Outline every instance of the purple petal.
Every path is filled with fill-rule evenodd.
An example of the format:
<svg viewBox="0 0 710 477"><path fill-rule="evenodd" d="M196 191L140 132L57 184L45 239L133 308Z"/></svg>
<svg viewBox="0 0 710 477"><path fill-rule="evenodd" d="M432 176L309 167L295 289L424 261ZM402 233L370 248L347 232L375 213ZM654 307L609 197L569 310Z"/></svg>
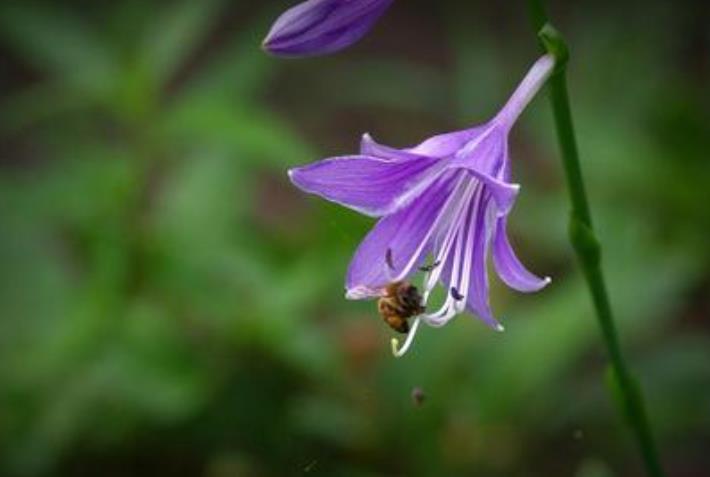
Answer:
<svg viewBox="0 0 710 477"><path fill-rule="evenodd" d="M445 157L452 156L469 142L473 140L477 137L487 132L491 128L487 125L483 125L463 130L434 136L424 141L418 145L407 149L407 152L419 155L424 155L436 157Z"/></svg>
<svg viewBox="0 0 710 477"><path fill-rule="evenodd" d="M514 203L520 188L519 184L512 184L501 181L491 176L472 168L467 168L468 172L482 182L486 186L486 190L491 194L496 206L496 215L500 216L507 215L510 211Z"/></svg>
<svg viewBox="0 0 710 477"><path fill-rule="evenodd" d="M508 214L514 204L520 185L508 183L505 179L508 167L507 148L507 133L495 124L486 128L484 132L468 142L456 152L450 163L450 167L458 167L467 169L470 173L483 183L492 195L497 207L497 215L501 216Z"/></svg>
<svg viewBox="0 0 710 477"><path fill-rule="evenodd" d="M382 287L393 280L393 277L404 277L420 264L431 248L431 241L437 226L437 220L454 186L454 175L448 175L439 179L408 206L391 215L382 218L368 234L358 248L350 264L346 279L347 298L358 299L378 295ZM391 264L387 258L388 251L391 258Z"/></svg>
<svg viewBox="0 0 710 477"><path fill-rule="evenodd" d="M395 148L377 143L369 134L364 134L361 139L360 148L360 154L372 156L387 160L396 161L405 161L417 158L423 156L420 154L414 154L405 150Z"/></svg>
<svg viewBox="0 0 710 477"><path fill-rule="evenodd" d="M340 204L370 216L379 216L394 212L412 200L430 184L441 170L441 167L435 167L439 160L435 158L419 157L407 162L395 162L368 156L345 156L327 159L289 170L289 175L293 183L304 191L316 194L326 199Z"/></svg>
<svg viewBox="0 0 710 477"><path fill-rule="evenodd" d="M540 290L550 283L550 277L540 278L528 271L519 260L511 247L506 230L506 218L501 217L496 220L496 225L493 242L493 248L492 252L494 264L498 275L509 287L522 292L532 292Z"/></svg>
<svg viewBox="0 0 710 477"><path fill-rule="evenodd" d="M289 57L295 57L328 54L343 49L362 38L391 4L393 0L308 0L297 5L284 12L275 22L263 43L264 49L272 54Z"/></svg>
<svg viewBox="0 0 710 477"><path fill-rule="evenodd" d="M507 214L513 206L519 190L519 185L508 183L497 178L493 175L504 169L507 162L506 138L497 129L486 127L463 131L434 137L422 144L431 143L427 146L401 150L377 143L368 133L362 136L360 148L360 154L371 155L388 161L399 162L421 159L425 152L434 153L427 157L444 157L438 153L447 152L449 147L462 141L468 140L449 159L446 167L455 168L465 168L474 176L488 187L496 203L499 216Z"/></svg>
<svg viewBox="0 0 710 477"><path fill-rule="evenodd" d="M424 141L418 145L409 148L399 149L377 143L368 133L362 136L360 148L360 153L393 160L406 160L421 156L425 156L441 158L452 157L469 142L487 132L491 129L488 125L484 125L455 132L442 134L434 136Z"/></svg>

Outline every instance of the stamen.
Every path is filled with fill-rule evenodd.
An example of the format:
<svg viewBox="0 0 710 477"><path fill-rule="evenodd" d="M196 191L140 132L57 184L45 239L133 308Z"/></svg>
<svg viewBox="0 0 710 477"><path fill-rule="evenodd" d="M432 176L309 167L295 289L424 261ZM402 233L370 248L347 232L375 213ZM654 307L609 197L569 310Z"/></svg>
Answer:
<svg viewBox="0 0 710 477"><path fill-rule="evenodd" d="M465 221L456 225L455 232L451 234L452 239L448 245L449 248L453 247L453 260L451 274L451 287L458 287L459 283L459 264L463 246ZM430 326L438 327L443 325L457 314L456 305L451 296L447 294L446 300L437 312L428 314L423 317ZM462 211L457 219L460 221L465 215ZM437 275L437 279L442 271L438 270L432 275ZM466 210L467 206L462 208Z"/></svg>
<svg viewBox="0 0 710 477"><path fill-rule="evenodd" d="M465 208L460 205L469 201L474 190L475 183L470 181L461 188L463 189L459 198L461 200L451 201L455 208L449 227L445 228L447 232L443 239L443 243L438 247L438 251L435 262L443 262L450 252L452 246L460 230L461 223ZM434 288L442 272L442 268L438 267L427 276L424 285L423 300L426 305L429 295ZM459 185L462 183L465 176L462 176Z"/></svg>
<svg viewBox="0 0 710 477"><path fill-rule="evenodd" d="M444 204L427 233L417 248L412 255L408 263L401 269L400 273L393 281L398 281L404 279L406 273L414 267L416 261L421 255L422 251L435 230L439 230L448 213L451 211L451 206L457 202L454 199L459 188L462 183L465 176L461 175L452 189ZM451 176L444 176L443 188L446 188L446 182Z"/></svg>
<svg viewBox="0 0 710 477"><path fill-rule="evenodd" d="M427 322L427 324L433 327L440 327L444 326L447 322L457 315L456 307L447 302L437 313L429 315L425 315L421 318Z"/></svg>
<svg viewBox="0 0 710 477"><path fill-rule="evenodd" d="M408 334L402 347L398 349L399 344L399 340L396 338L392 338L391 343L392 354L397 358L398 358L404 355L410 347L412 343L420 322L420 317L417 317L412 325Z"/></svg>
<svg viewBox="0 0 710 477"><path fill-rule="evenodd" d="M464 224L465 250L463 260L464 261L461 273L459 284L466 293L470 293L470 286L472 267L474 258L474 247L476 247L476 240L481 231L476 228L476 220L480 210L483 205L482 202L483 188L479 187L476 191L467 211L468 219ZM457 299L457 303L455 303L455 308L459 314L465 310L466 302ZM454 285L452 288L458 289Z"/></svg>

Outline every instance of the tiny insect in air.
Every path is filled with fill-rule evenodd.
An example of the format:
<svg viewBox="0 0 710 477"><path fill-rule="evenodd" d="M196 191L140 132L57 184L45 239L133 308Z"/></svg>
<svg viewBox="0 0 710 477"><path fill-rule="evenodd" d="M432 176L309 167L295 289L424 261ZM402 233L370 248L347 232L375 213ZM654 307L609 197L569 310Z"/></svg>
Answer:
<svg viewBox="0 0 710 477"><path fill-rule="evenodd" d="M398 281L388 284L385 288L383 294L378 301L378 310L383 319L392 329L401 333L407 333L409 330L409 319L424 312L425 308L422 304L422 298L417 288L413 285L406 281Z"/></svg>

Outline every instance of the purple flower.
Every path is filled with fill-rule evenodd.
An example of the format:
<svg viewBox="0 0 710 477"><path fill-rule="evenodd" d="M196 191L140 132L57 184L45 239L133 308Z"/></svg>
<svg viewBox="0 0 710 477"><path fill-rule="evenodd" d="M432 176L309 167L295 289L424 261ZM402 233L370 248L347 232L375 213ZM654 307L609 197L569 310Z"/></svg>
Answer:
<svg viewBox="0 0 710 477"><path fill-rule="evenodd" d="M301 189L368 215L381 218L359 246L349 267L346 280L346 296L351 299L381 297L387 283L405 280L422 268L426 272L423 282L422 305L426 306L431 292L439 281L447 288L446 298L440 308L416 317L402 349L396 351L397 341L393 340L394 353L400 357L409 347L421 321L435 327L441 326L466 309L495 330L503 330L490 309L486 259L490 249L497 274L509 287L522 292L534 292L546 286L551 279L537 277L525 268L514 253L506 232L507 219L520 187L510 182L511 177L508 147L508 134L520 114L542 86L553 70L554 60L550 54L537 60L506 104L495 117L485 124L460 131L433 136L415 147L398 149L378 144L367 134L363 136L359 154L330 158L289 171L290 179ZM429 255L433 265L421 267Z"/></svg>
<svg viewBox="0 0 710 477"><path fill-rule="evenodd" d="M296 57L327 54L343 49L354 43L364 36L394 0L309 0L296 5L285 12L276 20L263 43L263 49L278 56Z"/></svg>

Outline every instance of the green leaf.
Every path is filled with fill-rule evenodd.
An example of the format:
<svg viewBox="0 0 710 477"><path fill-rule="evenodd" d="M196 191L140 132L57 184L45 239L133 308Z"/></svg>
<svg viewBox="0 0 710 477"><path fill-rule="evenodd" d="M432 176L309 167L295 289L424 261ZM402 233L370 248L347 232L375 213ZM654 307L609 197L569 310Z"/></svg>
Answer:
<svg viewBox="0 0 710 477"><path fill-rule="evenodd" d="M186 60L205 39L213 26L216 18L222 8L223 0L207 0L199 1L183 0L179 4L166 6L146 30L140 52L143 62L150 70L158 85L163 85L170 80Z"/></svg>
<svg viewBox="0 0 710 477"><path fill-rule="evenodd" d="M0 7L0 32L8 41L11 47L27 61L42 71L52 74L62 81L77 88L95 93L105 93L118 80L116 67L112 53L106 46L98 33L91 28L89 23L74 15L67 9L48 4L7 2Z"/></svg>

